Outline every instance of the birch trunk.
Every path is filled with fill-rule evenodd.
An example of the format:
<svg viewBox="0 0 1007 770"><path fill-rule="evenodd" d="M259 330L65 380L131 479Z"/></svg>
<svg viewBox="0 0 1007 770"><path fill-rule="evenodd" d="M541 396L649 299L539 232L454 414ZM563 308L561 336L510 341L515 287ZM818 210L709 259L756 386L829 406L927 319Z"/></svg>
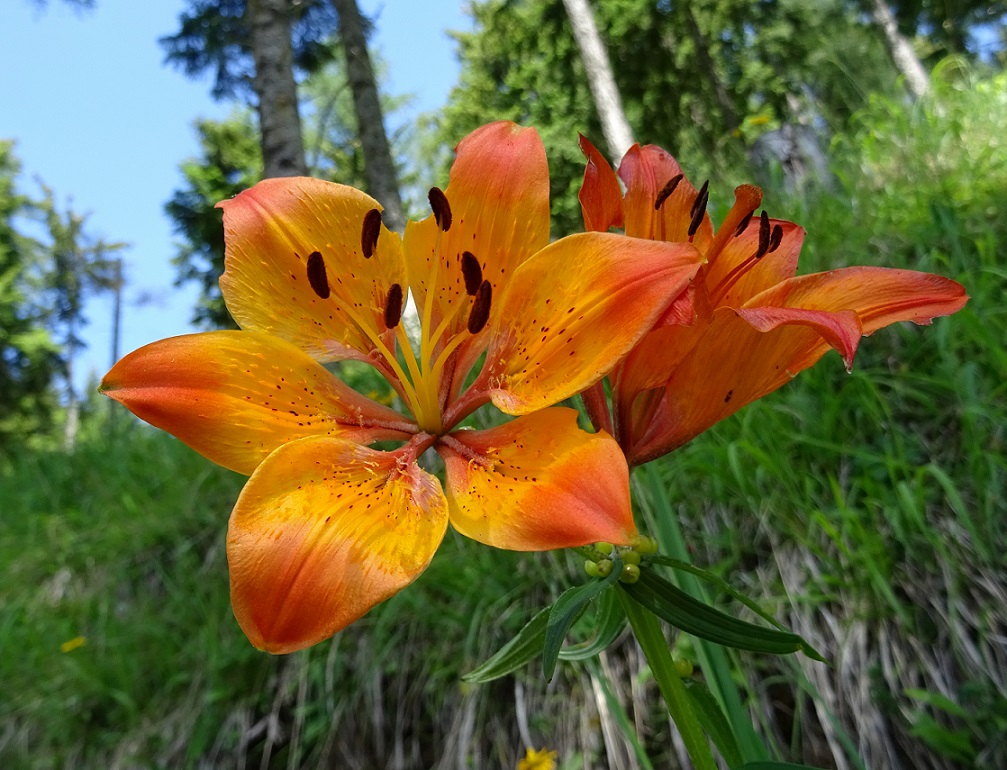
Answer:
<svg viewBox="0 0 1007 770"><path fill-rule="evenodd" d="M307 173L304 157L303 141L298 105L297 85L294 76L291 31L291 10L287 0L247 0L245 11L255 69L253 88L256 94L265 178L302 175Z"/></svg>
<svg viewBox="0 0 1007 770"><path fill-rule="evenodd" d="M615 82L606 48L598 32L588 0L563 0L564 5L584 64L589 84L601 122L610 157L617 164L634 141L632 130L628 123Z"/></svg>
<svg viewBox="0 0 1007 770"><path fill-rule="evenodd" d="M346 72L352 94L364 159L364 167L369 193L381 203L384 208L382 217L387 228L400 232L404 230L405 224L396 171L384 125L376 81L367 47L357 0L332 0L339 17L339 34L346 58Z"/></svg>
<svg viewBox="0 0 1007 770"><path fill-rule="evenodd" d="M905 78L907 86L915 98L921 98L929 92L930 84L928 75L912 48L910 42L899 32L896 19L884 0L872 0L873 12L874 19L883 30L892 58L896 66Z"/></svg>

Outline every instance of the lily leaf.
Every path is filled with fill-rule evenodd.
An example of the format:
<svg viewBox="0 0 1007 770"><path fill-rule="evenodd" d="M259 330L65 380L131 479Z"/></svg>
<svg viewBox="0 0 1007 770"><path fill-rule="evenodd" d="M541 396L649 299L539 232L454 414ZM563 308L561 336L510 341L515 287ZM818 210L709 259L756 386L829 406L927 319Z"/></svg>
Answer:
<svg viewBox="0 0 1007 770"><path fill-rule="evenodd" d="M590 638L582 642L561 648L559 654L560 659L566 661L577 661L592 658L610 646L619 635L625 626L626 617L620 603L612 591L603 591L597 601L598 606L596 619L594 623L595 627Z"/></svg>
<svg viewBox="0 0 1007 770"><path fill-rule="evenodd" d="M622 570L621 560L616 557L613 561L613 568L608 576L567 590L559 598L551 608L545 633L545 642L542 650L544 674L548 682L552 679L562 644L571 626L591 601L617 581Z"/></svg>
<svg viewBox="0 0 1007 770"><path fill-rule="evenodd" d="M687 695L703 727L723 756L729 767L737 767L744 761L739 745L730 725L719 704L707 687L699 681L690 680L685 682Z"/></svg>
<svg viewBox="0 0 1007 770"><path fill-rule="evenodd" d="M478 667L462 676L463 681L474 683L485 683L507 675L521 668L540 653L543 647L546 628L552 607L546 607L540 611L506 644L496 653Z"/></svg>
<svg viewBox="0 0 1007 770"><path fill-rule="evenodd" d="M740 592L720 577L693 564L659 554L647 558L650 563L656 564L687 572L713 585L720 590L743 604L749 609L781 631L788 631L788 629L754 601Z"/></svg>
<svg viewBox="0 0 1007 770"><path fill-rule="evenodd" d="M775 654L786 654L801 651L813 659L826 662L822 655L797 634L763 627L736 618L699 601L649 569L643 569L638 582L621 586L637 602L674 626L688 633L713 642L738 649Z"/></svg>

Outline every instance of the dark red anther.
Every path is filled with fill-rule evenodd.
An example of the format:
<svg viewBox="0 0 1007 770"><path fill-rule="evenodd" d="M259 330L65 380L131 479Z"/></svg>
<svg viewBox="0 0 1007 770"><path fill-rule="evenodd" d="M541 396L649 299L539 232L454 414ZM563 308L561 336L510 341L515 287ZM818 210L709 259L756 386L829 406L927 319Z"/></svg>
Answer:
<svg viewBox="0 0 1007 770"><path fill-rule="evenodd" d="M677 187L684 177L684 175L680 173L669 180L657 195L655 200L654 209L659 210L664 203L674 192Z"/></svg>
<svg viewBox="0 0 1007 770"><path fill-rule="evenodd" d="M776 224L773 228L770 238L768 252L771 253L775 251L781 245L783 234L783 229L780 224Z"/></svg>
<svg viewBox="0 0 1007 770"><path fill-rule="evenodd" d="M690 215L695 217L697 211L701 208L704 212L709 198L708 188L709 184L709 180L705 180L697 195L690 210Z"/></svg>
<svg viewBox="0 0 1007 770"><path fill-rule="evenodd" d="M476 293L469 316L467 325L468 331L472 334L477 334L483 329L488 321L492 297L492 284L487 280L483 280Z"/></svg>
<svg viewBox="0 0 1007 770"><path fill-rule="evenodd" d="M382 223L381 214L378 209L371 209L365 216L363 220L361 239L362 253L365 258L370 258L374 253L380 232L380 228Z"/></svg>
<svg viewBox="0 0 1007 770"><path fill-rule="evenodd" d="M325 263L320 252L314 251L309 256L307 262L307 276L311 287L318 296L323 299L327 299L330 295L330 288L327 279Z"/></svg>
<svg viewBox="0 0 1007 770"><path fill-rule="evenodd" d="M739 224L734 233L735 237L739 236L744 232L751 220L755 212L753 211L747 214Z"/></svg>
<svg viewBox="0 0 1007 770"><path fill-rule="evenodd" d="M475 296L479 289L482 283L482 270L478 260L470 251L466 251L462 254L461 267L465 284L466 292L468 296Z"/></svg>
<svg viewBox="0 0 1007 770"><path fill-rule="evenodd" d="M443 191L436 187L432 187L429 191L428 198L436 222L442 231L446 232L450 229L452 221L452 215L450 206L447 198Z"/></svg>
<svg viewBox="0 0 1007 770"><path fill-rule="evenodd" d="M771 227L769 217L766 211L762 210L760 217L759 243L755 258L760 260L769 250L771 235Z"/></svg>
<svg viewBox="0 0 1007 770"><path fill-rule="evenodd" d="M385 303L384 314L384 318L385 326L390 329L395 328L399 323L401 318L403 305L403 291L401 286L396 283L391 286Z"/></svg>
<svg viewBox="0 0 1007 770"><path fill-rule="evenodd" d="M705 182L692 208L692 219L688 231L688 236L691 240L696 233L705 216L709 195L707 187L708 183Z"/></svg>

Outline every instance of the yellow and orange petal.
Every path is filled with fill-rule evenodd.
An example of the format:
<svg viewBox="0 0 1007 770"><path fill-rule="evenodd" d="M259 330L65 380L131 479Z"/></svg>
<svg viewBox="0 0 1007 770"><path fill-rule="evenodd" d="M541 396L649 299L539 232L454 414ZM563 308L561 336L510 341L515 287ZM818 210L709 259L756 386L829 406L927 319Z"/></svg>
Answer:
<svg viewBox="0 0 1007 770"><path fill-rule="evenodd" d="M121 359L105 377L99 389L147 422L169 432L209 459L239 473L250 474L278 445L309 435L330 435L365 444L380 440L407 439L416 426L394 411L354 392L295 346L268 335L239 331L220 331L174 337L149 344Z"/></svg>
<svg viewBox="0 0 1007 770"><path fill-rule="evenodd" d="M321 362L353 358L367 360L375 349L377 337L387 331L384 316L389 294L395 284L405 287L405 268L398 235L380 225L380 205L366 194L349 187L315 179L297 177L265 180L218 206L224 210L225 270L219 281L227 308L241 329L268 333L287 340Z"/></svg>
<svg viewBox="0 0 1007 770"><path fill-rule="evenodd" d="M437 445L446 467L446 489L452 525L463 535L494 547L525 551L536 551L578 546L599 541L630 545L637 537L630 504L628 470L624 456L615 441L606 433L589 434L577 426L577 412L571 409L556 407L518 418L499 427L478 431L455 431Z"/></svg>
<svg viewBox="0 0 1007 770"><path fill-rule="evenodd" d="M670 244L603 233L587 233L567 237L552 244L519 267L499 303L494 303L490 317L491 346L477 384L486 387L495 406L510 414L528 414L576 394L604 377L656 322L672 301L685 289L702 262L699 253L687 244Z"/></svg>
<svg viewBox="0 0 1007 770"><path fill-rule="evenodd" d="M438 481L399 453L377 452L337 438L311 437L282 446L261 464L244 487L230 518L227 545L233 610L241 628L256 647L274 653L286 653L305 648L329 637L411 583L426 568L443 537L447 524L447 505Z"/></svg>
<svg viewBox="0 0 1007 770"><path fill-rule="evenodd" d="M497 297L516 267L549 243L549 176L544 146L535 130L500 121L483 126L465 137L457 146L448 186L444 192L450 209L450 226L445 232L433 215L420 222L410 222L407 226L404 241L409 283L416 305L422 311L431 281L436 281L432 321L435 326L459 303L469 303L461 268L462 255L466 252L473 254ZM453 328L464 328L468 316L461 312Z"/></svg>

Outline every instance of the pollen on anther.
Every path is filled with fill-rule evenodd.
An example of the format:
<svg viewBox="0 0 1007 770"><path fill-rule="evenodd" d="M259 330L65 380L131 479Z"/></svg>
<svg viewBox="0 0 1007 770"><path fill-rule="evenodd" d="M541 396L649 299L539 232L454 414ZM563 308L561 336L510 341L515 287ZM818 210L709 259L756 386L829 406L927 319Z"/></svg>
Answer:
<svg viewBox="0 0 1007 770"><path fill-rule="evenodd" d="M783 229L780 224L776 224L773 228L770 238L768 252L771 253L778 249L782 241L783 233Z"/></svg>
<svg viewBox="0 0 1007 770"><path fill-rule="evenodd" d="M318 296L323 299L327 299L330 295L330 289L327 278L324 260L320 252L314 251L309 256L307 262L307 276L311 287Z"/></svg>
<svg viewBox="0 0 1007 770"><path fill-rule="evenodd" d="M754 210L746 215L739 224L734 232L734 237L740 236L747 228L754 214Z"/></svg>
<svg viewBox="0 0 1007 770"><path fill-rule="evenodd" d="M680 173L670 179L661 190L656 197L654 207L655 210L659 210L664 203L674 192L677 187L685 175Z"/></svg>
<svg viewBox="0 0 1007 770"><path fill-rule="evenodd" d="M382 224L381 214L378 209L370 209L364 217L362 226L361 239L361 246L364 258L370 258L374 253L380 232L381 222Z"/></svg>
<svg viewBox="0 0 1007 770"><path fill-rule="evenodd" d="M396 327L399 323L401 318L403 302L403 293L401 285L397 283L391 286L386 301L384 309L384 321L387 328L391 329Z"/></svg>
<svg viewBox="0 0 1007 770"><path fill-rule="evenodd" d="M705 180L697 195L690 210L690 215L695 216L697 211L702 208L704 212L709 198L709 193L708 189L709 185L709 180Z"/></svg>
<svg viewBox="0 0 1007 770"><path fill-rule="evenodd" d="M707 188L707 183L705 183L696 201L693 205L691 222L687 232L690 240L694 237L705 216L709 195Z"/></svg>
<svg viewBox="0 0 1007 770"><path fill-rule="evenodd" d="M477 334L483 329L488 321L492 298L492 285L488 280L484 280L480 285L473 302L469 315L467 326L468 331L472 334Z"/></svg>
<svg viewBox="0 0 1007 770"><path fill-rule="evenodd" d="M759 242L757 251L755 255L755 259L761 259L769 250L771 235L771 229L769 217L766 211L762 210L760 217L760 221Z"/></svg>
<svg viewBox="0 0 1007 770"><path fill-rule="evenodd" d="M427 196L437 224L442 231L446 232L450 229L452 221L451 209L447 198L444 192L439 187L431 187Z"/></svg>
<svg viewBox="0 0 1007 770"><path fill-rule="evenodd" d="M462 254L461 267L465 285L467 296L475 296L479 289L482 283L482 270L478 260L471 252L466 251Z"/></svg>

